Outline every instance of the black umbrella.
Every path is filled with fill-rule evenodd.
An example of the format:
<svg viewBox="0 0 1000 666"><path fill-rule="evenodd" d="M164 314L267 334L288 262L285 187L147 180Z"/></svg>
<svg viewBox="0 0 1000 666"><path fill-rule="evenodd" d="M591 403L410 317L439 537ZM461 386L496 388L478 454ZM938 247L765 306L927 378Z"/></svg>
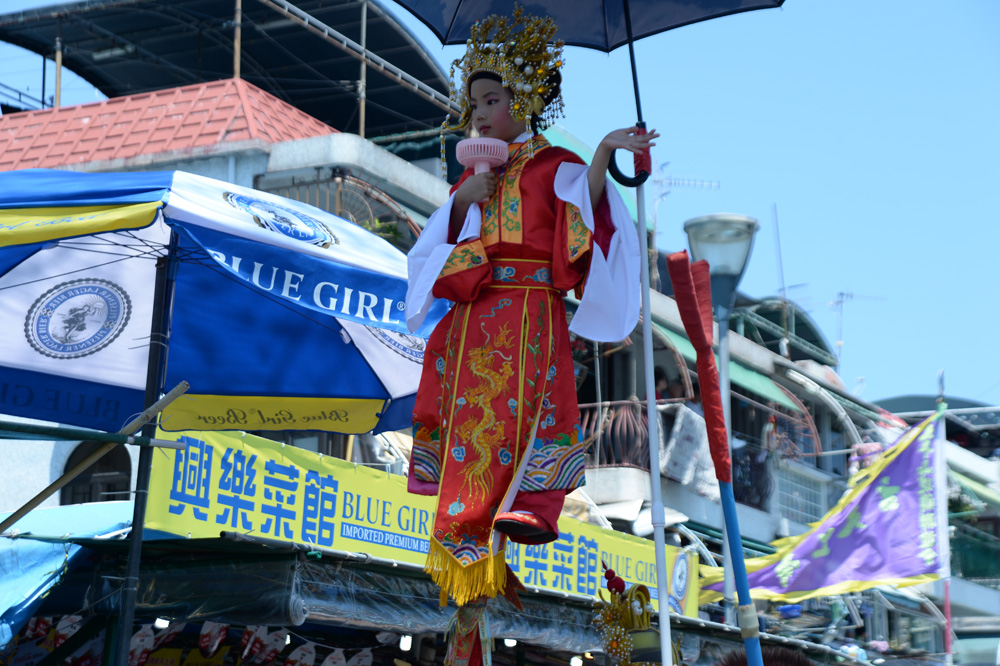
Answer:
<svg viewBox="0 0 1000 666"><path fill-rule="evenodd" d="M780 7L785 0L631 0L547 0L543 2L518 2L514 0L395 0L432 30L444 45L463 44L470 38L472 24L491 14L512 15L516 4L523 6L526 12L551 17L558 27L557 35L565 44L609 52L623 45L628 45L637 114L637 126L644 131L634 49L634 40L675 28L732 14L760 9ZM669 612L667 608L663 513L659 482L651 484L655 544L657 552L657 574L662 657L668 665L672 660L669 637ZM741 611L747 618L743 631L748 662L752 666L763 666L755 615L744 568L740 567L743 581L737 580ZM648 261L642 261L643 325L643 343L646 362L646 396L656 395L652 367L652 343ZM652 171L648 153L635 157L635 176L629 177L622 174L613 158L608 168L614 178L624 185L637 188L637 211L640 222L645 219L643 184ZM652 400L646 400L650 442L658 441L656 405ZM739 529L732 510L732 525L726 525L731 540L739 544ZM658 448L650 446L650 470L659 469ZM648 256L647 233L639 233L642 256ZM730 545L731 552L741 552Z"/></svg>
<svg viewBox="0 0 1000 666"><path fill-rule="evenodd" d="M551 17L559 27L559 36L566 44L609 52L632 41L686 25L741 12L780 6L784 0L631 0L575 0L571 2L548 1L544 2L519 2L527 12ZM488 14L512 15L515 2L507 0L395 0L430 28L445 45L464 44L474 23ZM629 22L640 27L630 31Z"/></svg>
<svg viewBox="0 0 1000 666"><path fill-rule="evenodd" d="M634 0L550 0L544 2L517 2L513 0L395 0L422 22L446 45L464 44L470 35L470 29L475 22L490 14L511 15L515 4L520 4L529 13L551 17L559 27L558 37L568 45L610 52L626 44L629 49L638 125L644 128L636 69L634 46L635 40L694 23L753 10L780 7L785 0ZM612 160L611 170L617 181L636 188L648 178L649 172L638 172L634 178L624 177Z"/></svg>

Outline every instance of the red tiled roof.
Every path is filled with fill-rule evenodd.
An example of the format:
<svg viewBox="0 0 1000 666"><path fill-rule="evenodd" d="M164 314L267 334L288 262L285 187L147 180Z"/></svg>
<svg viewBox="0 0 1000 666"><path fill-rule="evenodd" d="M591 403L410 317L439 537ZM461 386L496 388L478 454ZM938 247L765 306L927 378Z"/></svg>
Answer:
<svg viewBox="0 0 1000 666"><path fill-rule="evenodd" d="M244 80L228 79L118 98L95 103L11 114L0 117L0 171L30 168L49 168L195 148L255 139L270 143L331 134L336 130Z"/></svg>

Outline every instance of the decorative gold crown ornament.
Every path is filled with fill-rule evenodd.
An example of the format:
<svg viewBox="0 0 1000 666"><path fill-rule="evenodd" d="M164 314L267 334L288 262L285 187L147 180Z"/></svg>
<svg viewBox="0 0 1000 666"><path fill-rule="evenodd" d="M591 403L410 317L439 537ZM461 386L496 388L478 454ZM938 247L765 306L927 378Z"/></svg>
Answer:
<svg viewBox="0 0 1000 666"><path fill-rule="evenodd" d="M465 55L453 62L451 69L451 97L462 108L458 124L452 129L464 129L470 124L472 115L468 97L468 85L470 77L481 72L489 72L499 77L502 85L513 92L510 110L513 119L525 122L530 134L530 122L532 112L548 123L563 115L563 103L554 76L563 63L562 55L563 41L553 41L557 28L552 19L526 15L521 5L515 5L512 18L492 14L472 25ZM455 69L460 69L462 76L461 88L455 88ZM552 89L556 89L556 97L551 97Z"/></svg>
<svg viewBox="0 0 1000 666"><path fill-rule="evenodd" d="M604 652L610 663L616 666L658 666L662 662L659 632L651 626L652 607L649 590L643 585L634 585L626 589L626 582L601 560L610 600L604 600L603 590L599 590L599 599L595 604L596 611L593 622L598 631ZM681 663L680 656L674 649L674 663Z"/></svg>

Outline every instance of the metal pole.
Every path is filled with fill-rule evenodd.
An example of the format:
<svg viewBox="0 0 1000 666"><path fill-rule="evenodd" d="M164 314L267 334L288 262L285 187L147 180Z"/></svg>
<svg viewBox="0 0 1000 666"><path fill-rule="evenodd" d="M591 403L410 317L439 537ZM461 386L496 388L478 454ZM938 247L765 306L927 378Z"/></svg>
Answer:
<svg viewBox="0 0 1000 666"><path fill-rule="evenodd" d="M446 93L441 93L420 80L398 68L376 54L361 48L360 44L348 38L285 0L258 0L263 4L279 12L348 54L361 60L367 60L369 65L394 81L403 84L413 92L454 116L459 116L457 105L451 101Z"/></svg>
<svg viewBox="0 0 1000 666"><path fill-rule="evenodd" d="M942 369L939 376L939 395L936 407L938 417L934 425L935 431L934 446L935 464L935 492L937 499L937 514L940 566L939 574L943 580L943 601L945 621L944 640L945 666L953 665L952 642L952 617L950 593L951 564L950 537L947 502L947 469L945 427L945 413L947 406L944 397L944 373Z"/></svg>
<svg viewBox="0 0 1000 666"><path fill-rule="evenodd" d="M748 666L764 666L761 652L759 624L750 591L745 563L742 552L736 504L731 482L720 482L720 497L724 515L724 523L733 527L727 533L730 552L737 551L739 556L731 559L739 600L741 604L738 608L738 623L743 639Z"/></svg>
<svg viewBox="0 0 1000 666"><path fill-rule="evenodd" d="M365 139L366 113L366 96L367 74L367 60L362 58L360 68L359 91L359 136ZM361 40L360 44L363 51L367 51L367 16L368 4L366 0L363 0L361 7Z"/></svg>
<svg viewBox="0 0 1000 666"><path fill-rule="evenodd" d="M724 581L726 623L739 626L743 640L748 666L763 666L759 629L759 623L751 596L742 548L736 503L732 482L720 482L720 498L723 511L724 554L728 556L724 560L724 575L729 577L728 581ZM720 329L725 322L726 330L720 330L720 363L726 368L724 382L720 380L720 392L723 396L727 436L731 456L731 429L729 409L730 384L728 374L728 328L729 312L720 319ZM738 594L733 593L735 587Z"/></svg>
<svg viewBox="0 0 1000 666"><path fill-rule="evenodd" d="M233 67L233 79L241 79L241 33L242 11L242 0L235 0L234 27Z"/></svg>
<svg viewBox="0 0 1000 666"><path fill-rule="evenodd" d="M67 484L117 446L120 442L108 442L93 452L82 461L64 474L0 523L0 534L4 533L7 529L18 521L25 515ZM163 398L130 423L117 434L124 435L131 435L189 388L188 382L182 382Z"/></svg>
<svg viewBox="0 0 1000 666"><path fill-rule="evenodd" d="M600 367L601 359L599 351L599 343L593 342L594 356L594 367L597 407L597 427L595 447L594 472L595 474L594 481L595 487L597 484L597 473L601 463L600 461L604 416L604 409L602 401L602 380Z"/></svg>
<svg viewBox="0 0 1000 666"><path fill-rule="evenodd" d="M634 44L628 0L623 0L623 9L626 27L631 69L638 122L640 125L643 121L641 109L640 96L637 75L636 60L634 50ZM644 225L644 220L640 217L640 223ZM637 193L641 197L641 187Z"/></svg>
<svg viewBox="0 0 1000 666"><path fill-rule="evenodd" d="M651 516L655 550L656 580L662 665L672 666L672 650L668 587L665 556L665 513L662 497L659 452L659 416L655 400L655 381L653 367L652 322L647 232L645 222L644 185L640 184L637 189L637 211L641 256L642 323L646 402L648 429L651 495Z"/></svg>
<svg viewBox="0 0 1000 666"><path fill-rule="evenodd" d="M727 302L718 304L716 308L718 315L719 339L719 368L720 390L729 454L732 461L731 389L730 374L729 326L733 294L730 293ZM736 605L735 584L733 572L733 558L737 555L742 558L742 551L734 554L730 549L730 540L728 536L728 520L723 519L723 562L724 584L724 602L725 624L736 626Z"/></svg>
<svg viewBox="0 0 1000 666"><path fill-rule="evenodd" d="M128 666L129 650L135 614L142 541L152 459L152 447L143 447L140 452L133 517L126 570L122 588L120 629L117 660L118 666ZM151 406L159 398L165 378L165 366L169 336L174 274L178 241L177 234L171 229L167 255L158 259L153 304L153 315L151 325L151 341L147 367L146 404ZM156 424L148 423L143 428L143 434L150 437L155 435Z"/></svg>
<svg viewBox="0 0 1000 666"><path fill-rule="evenodd" d="M45 95L46 85L47 63L47 57L44 55L42 55L42 66L41 89L41 108L45 108Z"/></svg>
<svg viewBox="0 0 1000 666"><path fill-rule="evenodd" d="M669 589L667 581L665 554L665 513L662 497L659 451L659 416L655 400L655 383L651 324L650 261L647 234L643 178L636 185L637 213L637 227L640 241L643 349L645 364L645 386L648 432L648 445L650 462L651 512L655 552L656 580L661 656L661 663L665 666L673 666L673 659L669 605ZM637 115L637 126L644 127L642 115L629 5L627 0L623 0L623 11L625 19Z"/></svg>
<svg viewBox="0 0 1000 666"><path fill-rule="evenodd" d="M61 21L59 27L59 36L56 37L55 46L55 64L56 68L55 75L54 107L59 108L61 104L61 88L62 68L63 48L61 34ZM43 102L44 100L44 90L43 92Z"/></svg>
<svg viewBox="0 0 1000 666"><path fill-rule="evenodd" d="M723 511L724 561L724 585L726 624L740 626L748 666L763 666L758 621L751 596L743 553L736 502L732 482L720 482L720 498ZM732 460L731 387L729 368L729 323L734 304L736 287L741 276L717 276L713 281L713 300L716 291L725 297L720 298L716 307L719 324L719 357L720 397L722 402L729 455Z"/></svg>

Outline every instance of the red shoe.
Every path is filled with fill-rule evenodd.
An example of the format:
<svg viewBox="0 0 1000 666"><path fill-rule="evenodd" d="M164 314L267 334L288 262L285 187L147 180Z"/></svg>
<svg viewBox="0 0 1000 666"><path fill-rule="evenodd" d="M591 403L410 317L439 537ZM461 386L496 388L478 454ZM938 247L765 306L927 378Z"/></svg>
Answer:
<svg viewBox="0 0 1000 666"><path fill-rule="evenodd" d="M539 545L549 543L558 539L558 531L553 529L549 523L533 513L521 511L499 513L494 522L494 528L507 535L510 540L514 542L529 545Z"/></svg>

